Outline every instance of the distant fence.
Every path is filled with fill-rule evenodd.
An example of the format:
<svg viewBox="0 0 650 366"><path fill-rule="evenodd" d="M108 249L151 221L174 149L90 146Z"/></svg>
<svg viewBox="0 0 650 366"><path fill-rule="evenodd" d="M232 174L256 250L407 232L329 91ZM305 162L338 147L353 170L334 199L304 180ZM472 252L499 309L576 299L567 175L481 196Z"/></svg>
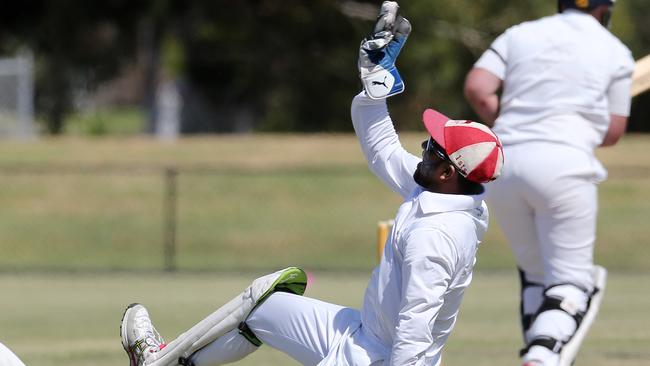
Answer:
<svg viewBox="0 0 650 366"><path fill-rule="evenodd" d="M387 189L362 166L323 168L298 168L281 170L227 169L210 167L118 166L6 166L0 166L0 271L62 270L66 271L165 270L247 271L297 265L312 269L358 270L369 271L376 262L376 221L392 218L401 199ZM645 245L650 231L645 222L650 215L650 168L628 168L624 170L609 169L611 178L601 187L598 261L614 268L643 270L650 267ZM493 225L479 252L478 267L498 269L512 268L512 258L497 225Z"/></svg>
<svg viewBox="0 0 650 366"><path fill-rule="evenodd" d="M397 199L362 167L327 169L294 169L267 171L202 167L82 166L22 166L0 166L0 271L25 270L246 270L277 267L294 263L319 268L368 269L375 263L375 224L378 219L393 213ZM349 253L347 258L339 257L342 252Z"/></svg>

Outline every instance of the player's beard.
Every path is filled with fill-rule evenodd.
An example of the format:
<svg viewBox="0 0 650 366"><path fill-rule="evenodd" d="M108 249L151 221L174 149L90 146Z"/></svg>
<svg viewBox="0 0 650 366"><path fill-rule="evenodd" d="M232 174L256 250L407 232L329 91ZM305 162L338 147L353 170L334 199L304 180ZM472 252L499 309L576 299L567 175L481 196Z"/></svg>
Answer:
<svg viewBox="0 0 650 366"><path fill-rule="evenodd" d="M439 183L435 180L436 166L441 162L431 161L423 161L418 164L413 176L414 179L417 184L426 189L431 191L435 191Z"/></svg>

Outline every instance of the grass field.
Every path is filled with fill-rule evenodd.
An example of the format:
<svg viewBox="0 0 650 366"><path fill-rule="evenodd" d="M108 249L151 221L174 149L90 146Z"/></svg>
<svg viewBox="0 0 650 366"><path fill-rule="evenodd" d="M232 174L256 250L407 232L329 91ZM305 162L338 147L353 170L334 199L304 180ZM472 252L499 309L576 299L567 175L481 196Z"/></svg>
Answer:
<svg viewBox="0 0 650 366"><path fill-rule="evenodd" d="M0 341L15 350L30 365L119 365L127 362L119 343L118 326L124 306L135 301L147 303L163 334L171 338L246 286L257 275L288 265L299 265L315 273L315 281L308 290L308 295L358 308L369 273L375 262L376 221L392 217L400 200L370 174L353 135L248 135L185 139L166 143L143 138L54 139L0 144L0 312ZM646 312L650 307L650 257L647 253L650 210L650 136L627 136L619 146L597 152L611 176L600 188L600 209L596 260L612 270L605 305L576 365L649 365L650 322ZM475 283L467 295L460 321L447 349L445 365L514 365L519 344L517 321L517 285L511 255L496 222L480 249ZM164 172L167 167L178 168L176 229L178 273L161 273L163 233L167 230L163 219L165 187ZM241 365L296 365L286 357L265 347ZM404 146L417 153L423 133L403 134Z"/></svg>
<svg viewBox="0 0 650 366"><path fill-rule="evenodd" d="M118 334L119 322L124 306L135 301L146 304L163 336L171 338L192 325L245 287L256 274L244 274L229 276L210 274L186 274L164 275L135 273L102 275L0 275L0 285L3 299L0 303L0 340L22 357L27 365L54 366L98 366L127 365L127 359L121 347ZM520 346L517 322L517 275L512 272L478 272L465 300L457 327L445 351L445 365L465 365L488 366L517 364L517 350ZM611 273L604 304L598 318L587 339L576 365L605 366L646 366L650 357L650 325L647 314L650 303L650 283L645 275L625 273ZM360 306L363 292L368 276L362 273L340 274L316 272L306 294L328 301L355 307ZM263 348L238 364L262 366L298 365L284 355L267 347Z"/></svg>
<svg viewBox="0 0 650 366"><path fill-rule="evenodd" d="M374 265L375 227L377 221L393 217L400 199L369 173L355 138L351 135L246 135L183 139L177 142L167 143L141 138L49 139L26 143L8 142L0 145L0 242L4 255L0 257L0 270L53 269L73 270L156 269L163 266L163 236L167 229L163 219L166 167L178 168L176 228L176 264L180 269L233 270L269 269L294 264L316 269L368 270ZM645 255L648 234L647 219L650 213L650 156L645 151L650 141L647 136L629 136L618 146L598 152L610 172L610 179L601 185L597 260L613 270L647 271L650 266L650 256ZM483 246L479 269L511 269L512 259L497 224L493 223ZM410 151L417 151L422 134L410 133L401 137ZM264 252L264 262L255 258Z"/></svg>

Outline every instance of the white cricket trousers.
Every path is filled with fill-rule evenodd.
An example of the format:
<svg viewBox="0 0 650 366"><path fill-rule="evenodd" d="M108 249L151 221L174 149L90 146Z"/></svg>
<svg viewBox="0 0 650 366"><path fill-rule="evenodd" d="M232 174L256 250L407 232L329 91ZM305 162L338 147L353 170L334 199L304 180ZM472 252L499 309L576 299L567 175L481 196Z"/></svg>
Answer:
<svg viewBox="0 0 650 366"><path fill-rule="evenodd" d="M606 171L594 156L578 149L554 143L536 142L504 147L505 163L500 177L487 185L487 200L490 211L498 221L510 244L518 265L526 274L528 280L548 286L556 284L573 284L588 292L593 290L593 250L595 241L597 212L597 184L606 178Z"/></svg>
<svg viewBox="0 0 650 366"><path fill-rule="evenodd" d="M315 299L282 292L273 294L251 313L246 323L253 332L262 342L288 355L303 365L335 365L339 366L352 365L360 366L379 365L383 357L380 345L368 339L361 328L360 315L358 310L324 302ZM192 358L196 366L214 366L239 360L258 349L249 342L235 329L198 351Z"/></svg>

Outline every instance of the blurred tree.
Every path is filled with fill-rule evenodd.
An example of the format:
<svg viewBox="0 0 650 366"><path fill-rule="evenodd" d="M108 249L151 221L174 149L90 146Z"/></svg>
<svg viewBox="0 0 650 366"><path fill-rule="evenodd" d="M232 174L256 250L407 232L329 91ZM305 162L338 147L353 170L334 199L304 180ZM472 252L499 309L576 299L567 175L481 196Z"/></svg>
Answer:
<svg viewBox="0 0 650 366"><path fill-rule="evenodd" d="M49 133L57 134L62 132L64 116L72 109L74 86L84 86L76 89L91 89L100 82L114 76L120 69L135 53L135 29L137 21L146 7L146 2L137 2L126 0L95 1L71 0L50 1L40 0L27 0L12 3L11 10L0 12L0 53L8 53L26 45L36 53L36 73L37 111L46 121L46 129Z"/></svg>
<svg viewBox="0 0 650 366"><path fill-rule="evenodd" d="M354 21L341 14L338 2L323 0L302 1L298 0L274 1L270 0L244 1L195 1L187 3L178 32L186 51L186 86L184 132L268 130L299 131L348 130L348 112L345 106L356 89L356 55L360 31L354 27Z"/></svg>
<svg viewBox="0 0 650 366"><path fill-rule="evenodd" d="M154 131L156 90L162 75L178 79L184 101L182 133L249 131L350 131L349 101L360 88L357 76L356 62L359 42L372 28L381 0L197 0L101 1L63 0L57 1L26 0L12 4L12 10L0 12L0 53L14 51L25 43L35 51L37 62L37 110L47 120L47 131L61 133L63 117L73 107L74 91L91 89L99 83L115 76L116 72L139 54L145 60L143 101L151 116L146 131ZM476 118L464 99L462 90L465 74L496 36L512 25L556 12L556 0L458 0L433 3L429 0L410 0L401 4L405 14L413 22L414 31L398 63L407 85L406 92L390 100L391 112L401 129L421 129L420 114L427 105L459 118ZM617 2L612 31L630 46L637 58L650 52L650 2L646 0L625 0ZM647 130L650 110L642 95L635 103L631 128Z"/></svg>
<svg viewBox="0 0 650 366"><path fill-rule="evenodd" d="M194 1L187 4L176 29L186 49L186 75L184 132L255 130L294 131L350 131L348 104L358 87L356 63L358 43L372 28L381 1L336 1L318 0L306 1L248 0L235 3L228 1ZM399 62L408 86L406 96L391 99L391 107L397 120L406 128L420 128L419 114L424 106L433 104L453 115L467 115L471 113L462 96L462 85L465 72L496 35L512 24L512 19L523 20L549 13L555 5L530 0L509 5L497 0L479 1L461 0L433 5L428 0L411 0L404 8L416 29Z"/></svg>
<svg viewBox="0 0 650 366"><path fill-rule="evenodd" d="M621 37L626 44L630 46L636 59L642 58L650 53L650 12L650 1L644 0L625 0L617 4L616 12L614 19L614 33L618 34L617 31L623 31ZM647 92L633 99L632 111L628 130L636 132L650 132L650 92Z"/></svg>

